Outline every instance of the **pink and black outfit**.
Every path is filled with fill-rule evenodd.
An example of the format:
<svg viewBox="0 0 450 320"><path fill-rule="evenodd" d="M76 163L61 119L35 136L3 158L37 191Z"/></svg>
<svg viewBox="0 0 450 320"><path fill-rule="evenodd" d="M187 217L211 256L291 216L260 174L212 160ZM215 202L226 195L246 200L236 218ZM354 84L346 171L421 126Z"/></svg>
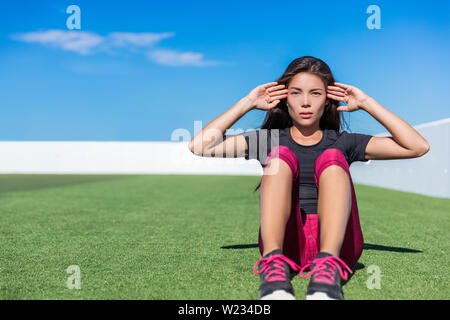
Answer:
<svg viewBox="0 0 450 320"><path fill-rule="evenodd" d="M291 213L286 229L283 251L286 256L301 266L311 263L319 249L320 231L317 210L319 179L322 172L330 165L338 165L346 171L351 183L351 194L352 202L351 215L348 223L345 237L340 256L350 267L356 263L362 253L363 245L363 237L360 225L357 202L353 184L349 169L352 162L359 161L365 161L365 149L372 136L358 133L338 132L334 130L324 129L321 141L314 145L308 146L299 145L292 137L289 128L283 129L261 129L247 132L243 134L247 142L248 152L244 159L257 159L264 168L269 161L275 157L281 158L288 164L292 172L293 181ZM261 239L261 233L259 233L259 246L262 254L263 246Z"/></svg>
<svg viewBox="0 0 450 320"><path fill-rule="evenodd" d="M372 136L358 133L338 132L334 130L324 129L321 141L314 145L308 146L300 145L292 138L289 127L284 129L261 129L247 132L243 134L249 147L245 159L257 159L264 168L272 158L279 158L285 161L291 169L293 182L291 212L285 231L285 236L282 251L284 255L297 264L296 271L309 269L320 248L320 229L317 211L319 180L321 173L328 167L332 165L338 165L348 174L351 185L351 214L347 226L344 240L339 257L347 265L344 267L351 267L355 265L362 253L364 241L360 224L357 202L349 167L355 161L365 161L365 149ZM259 229L259 248L262 255L264 249ZM327 262L332 263L330 258L326 258Z"/></svg>

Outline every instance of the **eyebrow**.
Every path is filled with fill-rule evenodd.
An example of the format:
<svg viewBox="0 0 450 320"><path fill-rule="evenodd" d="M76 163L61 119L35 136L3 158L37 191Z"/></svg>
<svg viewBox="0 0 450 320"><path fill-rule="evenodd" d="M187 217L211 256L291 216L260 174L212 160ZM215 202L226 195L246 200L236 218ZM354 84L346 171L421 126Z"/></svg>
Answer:
<svg viewBox="0 0 450 320"><path fill-rule="evenodd" d="M311 91L320 90L324 90L321 88L315 88L313 89L309 90ZM301 89L296 87L292 87L289 89L295 89L301 91L303 90Z"/></svg>

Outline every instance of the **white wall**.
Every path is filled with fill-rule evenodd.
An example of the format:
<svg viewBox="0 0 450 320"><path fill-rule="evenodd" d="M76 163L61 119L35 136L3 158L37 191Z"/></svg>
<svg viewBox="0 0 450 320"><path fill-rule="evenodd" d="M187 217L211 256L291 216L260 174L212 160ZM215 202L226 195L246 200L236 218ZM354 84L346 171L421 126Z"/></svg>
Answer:
<svg viewBox="0 0 450 320"><path fill-rule="evenodd" d="M16 173L29 174L40 173L63 174L208 174L261 175L263 171L258 161L241 158L208 158L193 155L188 149L188 142L0 142L0 173ZM415 127L431 145L430 152L423 157L412 159L374 161L353 163L350 168L353 182L418 193L432 196L450 198L450 183L449 172L450 118L421 125ZM385 136L391 134L383 133L376 136Z"/></svg>
<svg viewBox="0 0 450 320"><path fill-rule="evenodd" d="M425 155L419 158L410 159L388 160L371 160L366 163L360 162L356 162L351 165L351 173L354 182L364 184L423 194L437 197L450 198L450 177L449 173L450 167L450 118L445 119L420 125L413 127L430 143L430 151ZM384 132L375 136L390 136L390 133Z"/></svg>
<svg viewBox="0 0 450 320"><path fill-rule="evenodd" d="M254 175L262 174L262 169L256 160L247 161L243 158L207 158L193 155L188 149L188 142L0 142L0 173L21 173L82 174L221 174Z"/></svg>

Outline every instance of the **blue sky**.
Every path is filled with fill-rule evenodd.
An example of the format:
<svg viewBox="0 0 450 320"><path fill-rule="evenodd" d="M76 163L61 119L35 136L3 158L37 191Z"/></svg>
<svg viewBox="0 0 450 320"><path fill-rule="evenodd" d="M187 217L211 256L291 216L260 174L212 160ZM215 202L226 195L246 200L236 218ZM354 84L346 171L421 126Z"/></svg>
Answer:
<svg viewBox="0 0 450 320"><path fill-rule="evenodd" d="M2 3L0 30L0 102L1 110L0 141L35 141L169 141L174 130L182 127L194 135L194 121L202 121L203 126L230 108L257 85L277 80L293 59L309 54L322 59L331 67L337 81L357 86L390 110L412 125L450 117L450 18L450 5L448 1L286 1L282 2L266 1L83 1L68 1L13 1ZM350 132L373 134L386 131L377 121L364 111L344 113ZM265 114L262 110L252 110L231 127L245 130L260 127ZM69 31L65 23L69 15L65 10L73 3L81 8L81 30ZM380 6L381 30L368 30L366 8L374 4Z"/></svg>

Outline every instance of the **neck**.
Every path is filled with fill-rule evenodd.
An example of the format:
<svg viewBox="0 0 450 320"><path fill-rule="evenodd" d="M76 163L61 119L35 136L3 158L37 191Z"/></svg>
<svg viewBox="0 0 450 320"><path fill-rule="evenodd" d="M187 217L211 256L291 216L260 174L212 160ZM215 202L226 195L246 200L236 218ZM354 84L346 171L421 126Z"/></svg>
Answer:
<svg viewBox="0 0 450 320"><path fill-rule="evenodd" d="M316 138L314 137L319 136L322 134L322 130L320 128L318 124L316 126L308 127L302 127L298 125L294 124L293 125L290 129L291 131L291 135L304 138Z"/></svg>

